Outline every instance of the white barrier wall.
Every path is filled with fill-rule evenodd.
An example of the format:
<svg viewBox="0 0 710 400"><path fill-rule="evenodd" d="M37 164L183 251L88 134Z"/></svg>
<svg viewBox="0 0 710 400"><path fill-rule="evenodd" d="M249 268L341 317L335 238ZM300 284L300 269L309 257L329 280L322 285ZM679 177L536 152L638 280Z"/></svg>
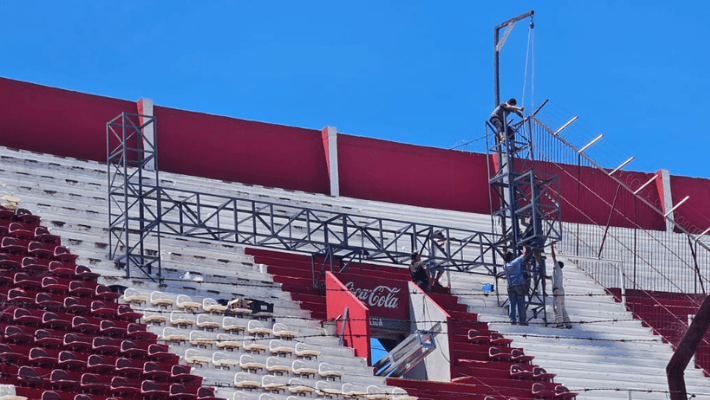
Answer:
<svg viewBox="0 0 710 400"><path fill-rule="evenodd" d="M451 382L451 367L450 363L451 357L450 353L448 320L450 316L427 296L419 287L412 282L409 282L410 302L410 319L412 326L412 332L419 330L429 330L438 323L441 323L441 332L435 337L436 345L436 349L431 353L414 369L404 376L407 378L424 379L435 381Z"/></svg>

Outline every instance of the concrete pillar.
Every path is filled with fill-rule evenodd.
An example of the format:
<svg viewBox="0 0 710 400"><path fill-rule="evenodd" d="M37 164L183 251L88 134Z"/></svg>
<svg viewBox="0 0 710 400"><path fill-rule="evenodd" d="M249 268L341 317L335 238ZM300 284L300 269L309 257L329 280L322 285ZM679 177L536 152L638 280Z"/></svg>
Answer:
<svg viewBox="0 0 710 400"><path fill-rule="evenodd" d="M657 174L660 174L661 179L660 180L662 192L660 193L663 206L663 212L666 213L673 208L673 204L669 171L664 169L658 171ZM674 227L674 216L672 212L665 220L667 232L672 232Z"/></svg>
<svg viewBox="0 0 710 400"><path fill-rule="evenodd" d="M157 148L154 147L155 141L155 123L147 125L142 132L144 138L142 143L144 151L147 150L154 152L157 156ZM137 103L139 115L148 116L153 116L153 99L141 98ZM149 170L155 170L155 158L151 158L145 165L145 168ZM144 118L140 117L140 123L144 124Z"/></svg>
<svg viewBox="0 0 710 400"><path fill-rule="evenodd" d="M337 133L337 128L335 127L328 126L322 129L322 138L324 146L326 160L329 173L330 187L330 196L339 197L339 179Z"/></svg>

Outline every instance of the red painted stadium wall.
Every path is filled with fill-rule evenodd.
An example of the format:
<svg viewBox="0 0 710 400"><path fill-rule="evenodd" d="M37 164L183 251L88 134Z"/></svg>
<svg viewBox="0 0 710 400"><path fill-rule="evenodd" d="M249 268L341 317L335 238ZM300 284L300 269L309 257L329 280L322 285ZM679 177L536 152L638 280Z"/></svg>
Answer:
<svg viewBox="0 0 710 400"><path fill-rule="evenodd" d="M710 202L710 180L706 179L675 176L671 176L671 183L672 199L674 205L681 201L686 195L691 197L674 212L674 217L679 224L692 233L701 233L710 227L710 214L709 210Z"/></svg>
<svg viewBox="0 0 710 400"><path fill-rule="evenodd" d="M358 300L356 296L345 287L332 272L326 272L326 288L327 320L332 321L339 317L336 327L336 336L343 332L343 341L345 345L354 349L356 356L366 358L368 365L371 365L370 348L370 311L363 303ZM348 315L345 324L345 329L343 331L343 322L344 310L348 308Z"/></svg>
<svg viewBox="0 0 710 400"><path fill-rule="evenodd" d="M317 193L329 194L328 164L321 131L242 120L156 106L153 111L158 120L159 159L161 170L253 184ZM345 196L443 209L483 213L490 212L488 191L486 155L432 148L339 134L338 143L340 194ZM106 122L123 112L135 113L138 105L134 102L75 92L0 78L0 145L34 151L98 161L106 161ZM560 178L562 200L562 217L564 221L607 224L617 187L602 172L591 168L538 163L537 168L557 174ZM701 232L709 227L710 180L672 176L671 183L674 205L688 194L691 199L676 211L676 219L694 232ZM636 224L648 229L664 229L663 218L650 212L624 192L617 201L616 208L630 216L636 211ZM633 188L647 181L653 174L620 171L619 176ZM650 185L641 193L653 204L662 209L657 185ZM610 223L616 226L634 226L633 222L614 212ZM590 194L586 186L598 192L602 200Z"/></svg>
<svg viewBox="0 0 710 400"><path fill-rule="evenodd" d="M128 101L64 90L23 82L0 78L0 145L15 148L97 161L106 161L106 123L123 112L136 113L136 102Z"/></svg>
<svg viewBox="0 0 710 400"><path fill-rule="evenodd" d="M154 113L158 122L159 159L161 170L238 182L325 194L329 193L329 179L320 131L256 122L155 106Z"/></svg>
<svg viewBox="0 0 710 400"><path fill-rule="evenodd" d="M347 135L338 135L338 145L340 194L344 196L451 210L485 213L490 213L487 177L486 155L418 146Z"/></svg>
<svg viewBox="0 0 710 400"><path fill-rule="evenodd" d="M664 230L665 225L662 217L651 210L627 191L622 188L614 205L618 184L604 172L590 167L578 167L573 165L536 162L535 169L557 175L559 180L562 221L588 224L592 222L604 225L609 221L612 226L623 226L628 227L639 226L645 229ZM636 188L647 182L654 174L650 173L618 171L616 176L630 188ZM659 193L655 185L649 185L639 193L649 202L659 207L660 203Z"/></svg>

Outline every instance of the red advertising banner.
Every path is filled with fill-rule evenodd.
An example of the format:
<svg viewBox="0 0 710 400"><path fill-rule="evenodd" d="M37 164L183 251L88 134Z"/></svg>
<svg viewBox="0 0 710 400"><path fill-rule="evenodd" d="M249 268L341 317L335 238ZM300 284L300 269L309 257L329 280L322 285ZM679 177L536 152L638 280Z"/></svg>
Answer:
<svg viewBox="0 0 710 400"><path fill-rule="evenodd" d="M369 308L371 317L380 317L394 319L409 320L409 302L407 281L378 278L374 278L361 275L341 273L335 275L358 299Z"/></svg>

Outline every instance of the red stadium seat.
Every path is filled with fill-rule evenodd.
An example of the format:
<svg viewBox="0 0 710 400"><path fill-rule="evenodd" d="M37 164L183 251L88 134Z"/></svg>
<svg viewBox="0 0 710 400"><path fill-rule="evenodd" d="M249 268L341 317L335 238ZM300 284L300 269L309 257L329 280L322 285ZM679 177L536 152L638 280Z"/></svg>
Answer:
<svg viewBox="0 0 710 400"><path fill-rule="evenodd" d="M63 348L64 350L80 352L85 352L92 348L92 344L87 337L81 336L74 333L66 333L63 338Z"/></svg>
<svg viewBox="0 0 710 400"><path fill-rule="evenodd" d="M121 293L116 292L112 291L109 287L101 284L97 284L95 288L94 294L97 299L106 300L114 300L114 301L122 296Z"/></svg>
<svg viewBox="0 0 710 400"><path fill-rule="evenodd" d="M27 229L24 223L16 222L11 222L8 227L8 235L17 239L30 240L34 238L34 233L32 229Z"/></svg>
<svg viewBox="0 0 710 400"><path fill-rule="evenodd" d="M68 294L68 284L61 282L58 278L51 276L47 276L42 278L41 285L42 289L49 292L53 293L62 294Z"/></svg>
<svg viewBox="0 0 710 400"><path fill-rule="evenodd" d="M64 344L63 336L61 336L56 332L51 331L46 329L37 329L34 333L34 337L33 341L35 345L47 348L52 348L54 349L63 348Z"/></svg>
<svg viewBox="0 0 710 400"><path fill-rule="evenodd" d="M64 306L65 310L69 313L75 314L79 314L88 315L90 308L90 300L78 297L72 297L66 297L64 300Z"/></svg>
<svg viewBox="0 0 710 400"><path fill-rule="evenodd" d="M65 297L48 293L41 292L36 294L35 299L35 304L41 308L45 310L59 312L65 312L66 310L63 303ZM43 280L43 286L44 284L44 280L46 277Z"/></svg>
<svg viewBox="0 0 710 400"><path fill-rule="evenodd" d="M39 310L34 309L22 308L16 308L13 312L13 323L16 324L28 326L38 326L42 324L43 312Z"/></svg>
<svg viewBox="0 0 710 400"><path fill-rule="evenodd" d="M92 352L107 355L118 355L120 352L121 339L113 339L105 337L94 337L91 346Z"/></svg>
<svg viewBox="0 0 710 400"><path fill-rule="evenodd" d="M137 384L122 377L114 377L111 381L110 390L111 388L111 393L118 396L133 397L141 393L141 388Z"/></svg>
<svg viewBox="0 0 710 400"><path fill-rule="evenodd" d="M490 360L494 361L498 361L507 362L511 361L511 354L509 353L503 352L500 348L496 347L491 347L489 350L489 356Z"/></svg>
<svg viewBox="0 0 710 400"><path fill-rule="evenodd" d="M145 325L136 323L129 323L126 329L128 337L133 340L146 340L155 338L156 336L154 333L146 331Z"/></svg>
<svg viewBox="0 0 710 400"><path fill-rule="evenodd" d="M202 379L201 377L191 374L191 367L186 365L173 365L171 368L171 381L175 382L187 384L197 384L201 383Z"/></svg>
<svg viewBox="0 0 710 400"><path fill-rule="evenodd" d="M76 370L83 369L87 365L86 361L79 358L74 352L68 351L60 351L58 358L58 365L62 368L68 370Z"/></svg>
<svg viewBox="0 0 710 400"><path fill-rule="evenodd" d="M137 312L133 311L130 305L126 304L119 304L117 308L117 313L116 318L126 321L135 322L141 318L144 314Z"/></svg>
<svg viewBox="0 0 710 400"><path fill-rule="evenodd" d="M69 294L73 296L84 297L84 298L89 297L93 297L95 288L86 286L83 281L72 280L69 284Z"/></svg>
<svg viewBox="0 0 710 400"><path fill-rule="evenodd" d="M99 327L98 323L95 323L84 317L80 316L74 316L71 323L72 328L75 332L79 332L89 334L95 334L99 332Z"/></svg>
<svg viewBox="0 0 710 400"><path fill-rule="evenodd" d="M23 365L28 362L28 356L18 351L10 345L6 343L0 343L0 362L7 364Z"/></svg>
<svg viewBox="0 0 710 400"><path fill-rule="evenodd" d="M525 355L522 349L518 349L516 348L511 350L511 359L513 362L520 363L530 363L534 358L534 356Z"/></svg>
<svg viewBox="0 0 710 400"><path fill-rule="evenodd" d="M143 377L146 379L162 382L166 382L170 380L171 376L170 371L166 370L160 364L150 361L144 362L143 371Z"/></svg>
<svg viewBox="0 0 710 400"><path fill-rule="evenodd" d="M42 273L48 271L48 267L41 263L37 258L30 256L26 256L22 258L20 269L21 271L29 274Z"/></svg>
<svg viewBox="0 0 710 400"><path fill-rule="evenodd" d="M97 301L92 301L90 312L93 317L111 319L115 318L117 316L118 308L118 303L107 303L103 301Z"/></svg>
<svg viewBox="0 0 710 400"><path fill-rule="evenodd" d="M50 311L46 311L42 316L42 326L48 329L69 330L72 328L72 320L66 314L62 314L56 313Z"/></svg>
<svg viewBox="0 0 710 400"><path fill-rule="evenodd" d="M147 348L142 348L138 346L135 342L128 340L123 340L121 343L120 351L123 356L137 358L145 358L147 355Z"/></svg>
<svg viewBox="0 0 710 400"><path fill-rule="evenodd" d="M103 356L93 354L88 357L86 367L89 372L98 374L109 373L114 370L114 364L107 361Z"/></svg>
<svg viewBox="0 0 710 400"><path fill-rule="evenodd" d="M30 349L28 357L28 363L32 366L40 367L45 368L56 368L58 365L58 361L57 356L49 353L47 349L37 347Z"/></svg>
<svg viewBox="0 0 710 400"><path fill-rule="evenodd" d="M83 373L81 377L80 385L82 392L87 393L98 395L110 395L112 391L110 381L110 377L102 378L102 376L97 374L89 373Z"/></svg>
<svg viewBox="0 0 710 400"><path fill-rule="evenodd" d="M40 217L32 214L29 210L21 208L15 209L15 220L30 225L37 226L39 225Z"/></svg>
<svg viewBox="0 0 710 400"><path fill-rule="evenodd" d="M165 345L161 344L149 344L148 349L147 355L149 359L156 361L160 361L171 362L179 360L179 356L169 351L169 347Z"/></svg>
<svg viewBox="0 0 710 400"><path fill-rule="evenodd" d="M21 255L25 255L27 251L27 247L23 244L22 244L15 238L7 236L0 241L0 251L4 253L14 254Z"/></svg>
<svg viewBox="0 0 710 400"><path fill-rule="evenodd" d="M559 385L555 387L555 399L575 399L578 394L579 393L571 392L566 386L560 385Z"/></svg>
<svg viewBox="0 0 710 400"><path fill-rule="evenodd" d="M533 379L539 381L552 381L556 375L556 374L551 373L547 373L545 369L541 367L534 367L533 370Z"/></svg>
<svg viewBox="0 0 710 400"><path fill-rule="evenodd" d="M135 378L141 376L144 370L140 367L135 366L132 360L127 358L117 358L115 365L115 370L116 374L122 377L129 378Z"/></svg>
<svg viewBox="0 0 710 400"><path fill-rule="evenodd" d="M71 254L67 248L63 246L58 246L54 248L53 255L54 260L65 262L75 262L76 258L78 258L78 255Z"/></svg>
<svg viewBox="0 0 710 400"><path fill-rule="evenodd" d="M169 393L169 398L173 400L196 400L198 394L189 392L185 386L177 383L170 384Z"/></svg>
<svg viewBox="0 0 710 400"><path fill-rule="evenodd" d="M0 254L0 269L6 270L13 271L19 270L20 266L20 261L17 260L11 257L10 255L6 254Z"/></svg>
<svg viewBox="0 0 710 400"><path fill-rule="evenodd" d="M528 379L532 377L533 373L533 372L525 369L522 365L518 364L514 364L510 366L510 371L509 369L510 376L516 379Z"/></svg>
<svg viewBox="0 0 710 400"><path fill-rule="evenodd" d="M21 366L18 371L17 381L20 386L35 388L49 388L49 382L46 378L41 376L33 367L27 366Z"/></svg>
<svg viewBox="0 0 710 400"><path fill-rule="evenodd" d="M21 326L9 325L5 327L4 334L4 341L15 344L31 344L33 341L33 333L34 329L29 329Z"/></svg>
<svg viewBox="0 0 710 400"><path fill-rule="evenodd" d="M503 335L498 332L491 332L490 336L491 338L491 344L498 346L509 346L512 342L514 340L505 338L504 339Z"/></svg>
<svg viewBox="0 0 710 400"><path fill-rule="evenodd" d="M27 247L27 252L29 256L34 257L45 259L53 257L54 252L53 250L46 248L44 243L36 241L31 241Z"/></svg>
<svg viewBox="0 0 710 400"><path fill-rule="evenodd" d="M70 376L68 372L60 369L56 369L51 372L50 378L50 382L53 389L55 389L70 392L74 392L79 386L79 381L75 378Z"/></svg>
<svg viewBox="0 0 710 400"><path fill-rule="evenodd" d="M16 305L21 306L27 306L36 304L35 302L35 298L31 297L27 290L22 289L18 288L13 288L7 291L7 300L8 304Z"/></svg>
<svg viewBox="0 0 710 400"><path fill-rule="evenodd" d="M114 321L108 320L101 320L99 327L99 332L103 335L108 336L114 338L123 338L127 337L127 329L117 325Z"/></svg>
<svg viewBox="0 0 710 400"><path fill-rule="evenodd" d="M197 393L197 400L215 400L219 399L214 396L214 392L212 388L204 387L199 387Z"/></svg>
<svg viewBox="0 0 710 400"><path fill-rule="evenodd" d="M159 400L164 400L169 398L169 388L159 384L158 382L146 380L141 383L141 394L144 399L148 400L152 399Z"/></svg>
<svg viewBox="0 0 710 400"><path fill-rule="evenodd" d="M24 272L16 272L13 279L15 286L28 290L33 290L37 291L41 289L41 279L37 277L30 276L30 275Z"/></svg>
<svg viewBox="0 0 710 400"><path fill-rule="evenodd" d="M547 399L554 398L555 394L554 388L549 388L542 383L537 382L532 385L531 392L534 398L543 398Z"/></svg>
<svg viewBox="0 0 710 400"><path fill-rule="evenodd" d="M482 344L486 344L490 343L490 336L482 334L477 330L475 329L469 329L467 337L469 343Z"/></svg>
<svg viewBox="0 0 710 400"><path fill-rule="evenodd" d="M33 238L37 241L45 243L48 243L56 245L60 245L61 241L60 237L56 235L52 235L47 227L39 226L34 229Z"/></svg>

